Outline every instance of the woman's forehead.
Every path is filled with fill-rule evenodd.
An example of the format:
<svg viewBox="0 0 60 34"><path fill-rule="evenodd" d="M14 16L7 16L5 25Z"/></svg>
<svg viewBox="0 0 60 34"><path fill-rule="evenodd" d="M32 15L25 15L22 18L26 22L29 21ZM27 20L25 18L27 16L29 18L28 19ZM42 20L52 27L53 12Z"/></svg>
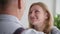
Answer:
<svg viewBox="0 0 60 34"><path fill-rule="evenodd" d="M38 5L33 5L35 6L32 6L30 10L39 10L44 9L42 7Z"/></svg>

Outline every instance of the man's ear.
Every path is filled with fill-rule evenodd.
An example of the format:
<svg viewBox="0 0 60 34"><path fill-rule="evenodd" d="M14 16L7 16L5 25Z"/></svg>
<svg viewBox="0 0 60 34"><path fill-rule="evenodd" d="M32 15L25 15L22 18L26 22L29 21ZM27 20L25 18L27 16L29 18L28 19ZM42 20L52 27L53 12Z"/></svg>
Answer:
<svg viewBox="0 0 60 34"><path fill-rule="evenodd" d="M21 9L21 0L18 0L18 9Z"/></svg>

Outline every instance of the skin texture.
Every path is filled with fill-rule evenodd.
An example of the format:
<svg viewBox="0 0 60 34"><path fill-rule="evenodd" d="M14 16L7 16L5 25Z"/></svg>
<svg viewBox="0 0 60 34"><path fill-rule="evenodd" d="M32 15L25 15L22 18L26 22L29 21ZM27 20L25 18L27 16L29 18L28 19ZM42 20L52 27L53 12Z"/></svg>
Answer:
<svg viewBox="0 0 60 34"><path fill-rule="evenodd" d="M34 25L34 29L36 29L38 31L43 31L43 30L45 27L46 21L45 21L48 17L47 16L47 12L46 14L45 9L44 11L42 7L38 5L33 5L35 6L32 6L29 12L29 13L28 17L31 24Z"/></svg>
<svg viewBox="0 0 60 34"><path fill-rule="evenodd" d="M23 0L9 0L7 1L8 3L3 5L6 5L4 7L6 8L2 9L0 7L1 11L0 9L0 14L6 14L15 16L20 20L23 14L24 8L24 4ZM19 3L17 2L20 1ZM0 6L1 6L1 5L0 4Z"/></svg>

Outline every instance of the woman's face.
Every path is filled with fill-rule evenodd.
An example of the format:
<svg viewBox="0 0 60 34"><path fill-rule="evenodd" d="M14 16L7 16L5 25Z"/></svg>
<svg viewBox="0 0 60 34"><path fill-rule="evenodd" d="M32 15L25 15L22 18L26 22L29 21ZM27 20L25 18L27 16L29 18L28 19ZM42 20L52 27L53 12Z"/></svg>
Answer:
<svg viewBox="0 0 60 34"><path fill-rule="evenodd" d="M32 6L29 12L29 17L28 15L29 20L32 25L40 25L40 26L44 25L45 21L47 18L47 13L44 13L47 11L44 11L42 7L38 5L33 5L35 6Z"/></svg>

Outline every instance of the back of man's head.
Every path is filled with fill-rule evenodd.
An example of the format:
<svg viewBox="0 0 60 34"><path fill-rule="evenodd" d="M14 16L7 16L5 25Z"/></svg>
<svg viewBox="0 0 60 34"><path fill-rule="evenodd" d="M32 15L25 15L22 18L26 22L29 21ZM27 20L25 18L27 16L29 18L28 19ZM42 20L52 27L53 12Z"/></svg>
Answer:
<svg viewBox="0 0 60 34"><path fill-rule="evenodd" d="M23 15L24 7L24 2L23 1L25 0L0 0L0 14L7 14L15 16L19 19L21 19L22 15Z"/></svg>
<svg viewBox="0 0 60 34"><path fill-rule="evenodd" d="M0 0L0 10L4 10L6 5L8 2L8 0Z"/></svg>

